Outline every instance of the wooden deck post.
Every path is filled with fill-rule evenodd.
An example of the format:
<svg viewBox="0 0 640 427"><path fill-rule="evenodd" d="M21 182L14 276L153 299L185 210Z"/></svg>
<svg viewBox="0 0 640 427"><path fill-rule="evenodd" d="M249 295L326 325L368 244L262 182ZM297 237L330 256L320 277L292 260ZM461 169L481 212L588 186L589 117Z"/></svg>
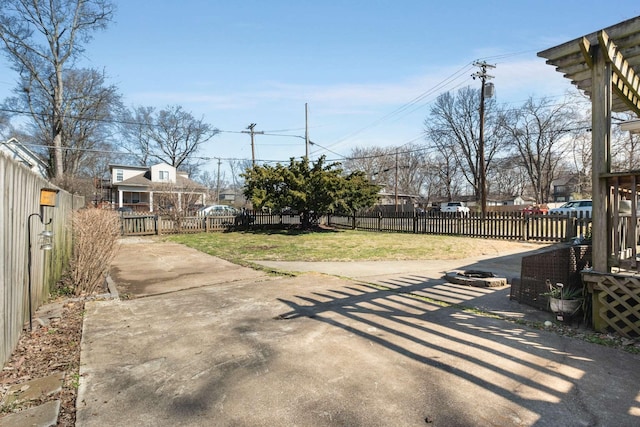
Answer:
<svg viewBox="0 0 640 427"><path fill-rule="evenodd" d="M609 204L609 191L605 175L611 171L611 157L610 153L611 135L612 87L612 77L611 64L606 61L600 45L592 45L591 54L593 63L592 70L592 178L593 220L592 232L593 250L593 269L598 272L609 273L608 258L611 246L611 234L609 230L608 212Z"/></svg>

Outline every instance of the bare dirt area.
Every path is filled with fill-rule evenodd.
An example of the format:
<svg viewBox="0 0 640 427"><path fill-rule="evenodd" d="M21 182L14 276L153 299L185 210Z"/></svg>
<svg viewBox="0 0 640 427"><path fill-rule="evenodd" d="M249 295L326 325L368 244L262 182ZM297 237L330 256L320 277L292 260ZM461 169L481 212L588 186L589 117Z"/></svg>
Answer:
<svg viewBox="0 0 640 427"><path fill-rule="evenodd" d="M5 405L0 408L0 416L37 406L53 400L60 400L61 403L57 426L74 426L76 417L76 400L79 377L80 347L82 332L84 305L84 300L59 300L51 302L61 306L60 315L41 322L34 315L33 331L24 330L16 348L0 374L0 389L3 398L12 385L25 383L31 380L45 377L55 373L64 373L62 391L53 394L22 402Z"/></svg>

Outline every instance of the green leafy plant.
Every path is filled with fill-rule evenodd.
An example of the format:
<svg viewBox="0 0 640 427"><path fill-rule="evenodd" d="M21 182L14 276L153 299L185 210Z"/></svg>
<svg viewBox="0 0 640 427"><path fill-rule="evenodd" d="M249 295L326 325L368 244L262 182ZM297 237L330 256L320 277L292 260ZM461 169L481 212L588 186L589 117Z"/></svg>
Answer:
<svg viewBox="0 0 640 427"><path fill-rule="evenodd" d="M547 296L551 298L561 299L566 300L574 300L583 298L583 289L574 287L567 287L562 284L557 284L555 285L551 284L549 280L546 281L548 291L541 294L543 296Z"/></svg>
<svg viewBox="0 0 640 427"><path fill-rule="evenodd" d="M80 384L80 377L79 373L75 373L71 375L71 385L73 388L78 389Z"/></svg>

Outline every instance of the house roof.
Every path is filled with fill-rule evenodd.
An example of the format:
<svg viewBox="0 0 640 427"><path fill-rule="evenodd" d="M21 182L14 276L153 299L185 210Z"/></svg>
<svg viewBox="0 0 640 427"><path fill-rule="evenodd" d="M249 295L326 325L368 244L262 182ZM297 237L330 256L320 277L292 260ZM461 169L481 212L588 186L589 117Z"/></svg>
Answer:
<svg viewBox="0 0 640 427"><path fill-rule="evenodd" d="M167 183L158 182L154 182L149 179L146 174L140 174L127 179L117 183L116 185L119 186L146 187L151 187L155 185L162 185ZM179 189L190 189L200 191L207 191L201 184L177 174L176 179L175 187Z"/></svg>
<svg viewBox="0 0 640 427"><path fill-rule="evenodd" d="M31 166L38 166L46 171L47 167L47 163L38 155L16 139L12 137L6 141L1 142L3 147L10 152L15 156L22 162L27 163Z"/></svg>
<svg viewBox="0 0 640 427"><path fill-rule="evenodd" d="M562 186L570 184L576 184L579 182L578 177L574 174L570 175L568 175L559 177L552 182L552 185L557 186Z"/></svg>
<svg viewBox="0 0 640 427"><path fill-rule="evenodd" d="M591 97L592 91L592 61L593 47L598 45L612 67L613 75L612 81L615 95L612 101L612 111L617 112L633 111L640 116L640 98L638 94L640 87L638 76L640 72L640 17L636 17L546 50L539 52L538 56L548 59L547 64L552 65L577 87Z"/></svg>
<svg viewBox="0 0 640 427"><path fill-rule="evenodd" d="M191 188L195 190L202 191L207 191L207 189L202 185L192 180L181 175L177 175L176 179L177 183L177 185L181 187L182 188Z"/></svg>
<svg viewBox="0 0 640 427"><path fill-rule="evenodd" d="M117 185L130 186L140 186L147 187L152 185L153 184L151 180L145 177L145 174L140 174L127 179L117 183Z"/></svg>
<svg viewBox="0 0 640 427"><path fill-rule="evenodd" d="M115 169L126 169L143 170L147 170L150 168L146 166L140 166L124 165L114 164L110 164L109 167L110 170Z"/></svg>

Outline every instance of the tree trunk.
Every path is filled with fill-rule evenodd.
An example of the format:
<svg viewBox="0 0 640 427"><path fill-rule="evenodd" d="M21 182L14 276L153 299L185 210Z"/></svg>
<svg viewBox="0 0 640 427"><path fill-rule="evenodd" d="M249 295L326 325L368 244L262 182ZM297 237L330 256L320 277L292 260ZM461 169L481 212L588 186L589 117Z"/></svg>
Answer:
<svg viewBox="0 0 640 427"><path fill-rule="evenodd" d="M53 127L53 133L54 161L55 169L53 172L53 177L60 181L64 176L64 168L62 144L63 116L62 117L63 99L63 85L62 64L56 62L56 73L57 85L54 89Z"/></svg>

